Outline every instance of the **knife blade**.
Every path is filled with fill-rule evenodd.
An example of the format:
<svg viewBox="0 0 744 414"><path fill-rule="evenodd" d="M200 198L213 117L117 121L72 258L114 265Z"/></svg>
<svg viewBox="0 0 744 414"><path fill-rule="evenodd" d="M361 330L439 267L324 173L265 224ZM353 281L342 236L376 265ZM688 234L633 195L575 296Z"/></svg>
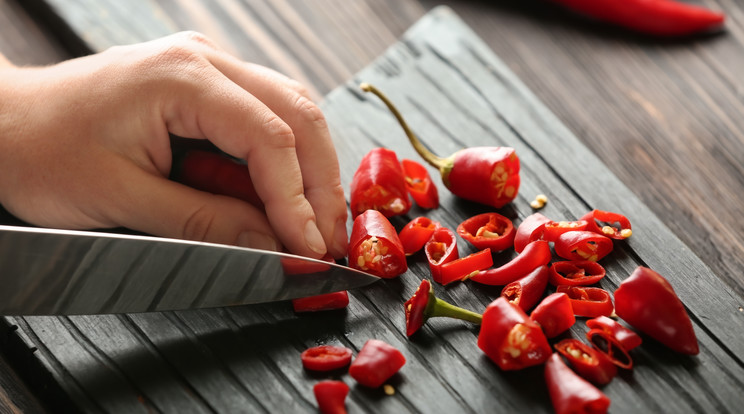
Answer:
<svg viewBox="0 0 744 414"><path fill-rule="evenodd" d="M0 225L0 315L57 315L135 313L217 307L279 301L357 288L378 281L378 277L340 265L288 254L226 245L145 236Z"/></svg>

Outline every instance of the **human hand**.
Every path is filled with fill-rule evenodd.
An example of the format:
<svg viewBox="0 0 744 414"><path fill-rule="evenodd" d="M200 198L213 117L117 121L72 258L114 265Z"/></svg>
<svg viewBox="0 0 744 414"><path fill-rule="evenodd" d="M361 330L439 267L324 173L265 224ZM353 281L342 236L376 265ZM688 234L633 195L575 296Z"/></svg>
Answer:
<svg viewBox="0 0 744 414"><path fill-rule="evenodd" d="M283 247L293 253L319 258L328 252L337 258L347 254L346 208L336 155L323 115L298 83L262 66L243 62L223 51L202 35L186 32L142 44L116 47L101 53L42 68L0 67L0 203L20 219L42 226L79 229L125 227L154 235L279 250ZM224 152L246 161L256 190L265 207L265 211L239 199L199 191L167 179L172 161L169 135L209 140Z"/></svg>

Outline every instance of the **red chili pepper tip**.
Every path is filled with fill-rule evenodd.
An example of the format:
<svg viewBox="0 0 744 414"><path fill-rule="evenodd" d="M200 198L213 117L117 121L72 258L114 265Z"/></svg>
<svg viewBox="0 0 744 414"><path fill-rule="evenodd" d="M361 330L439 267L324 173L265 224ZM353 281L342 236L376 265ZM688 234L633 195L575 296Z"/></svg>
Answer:
<svg viewBox="0 0 744 414"><path fill-rule="evenodd" d="M406 333L409 337L419 330L428 319L432 317L447 317L464 320L477 324L480 324L482 320L482 315L453 305L436 297L430 282L424 278L414 294L404 305L406 320Z"/></svg>

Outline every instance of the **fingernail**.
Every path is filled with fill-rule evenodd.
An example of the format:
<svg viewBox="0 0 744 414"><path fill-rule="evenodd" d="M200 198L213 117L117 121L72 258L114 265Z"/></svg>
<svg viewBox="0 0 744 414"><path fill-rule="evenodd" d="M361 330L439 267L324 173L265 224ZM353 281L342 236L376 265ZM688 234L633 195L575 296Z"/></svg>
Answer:
<svg viewBox="0 0 744 414"><path fill-rule="evenodd" d="M312 220L308 220L305 227L304 234L305 240L308 247L309 248L316 253L322 255L326 254L327 250L325 243L321 234L314 221Z"/></svg>
<svg viewBox="0 0 744 414"><path fill-rule="evenodd" d="M273 237L265 234L253 231L246 231L239 234L236 243L238 246L245 247L268 250L277 251L279 250L279 244Z"/></svg>
<svg viewBox="0 0 744 414"><path fill-rule="evenodd" d="M334 232L334 246L333 244L334 252L339 256L346 256L347 252L348 244L348 237L346 225L346 219L342 218L337 221L335 225Z"/></svg>

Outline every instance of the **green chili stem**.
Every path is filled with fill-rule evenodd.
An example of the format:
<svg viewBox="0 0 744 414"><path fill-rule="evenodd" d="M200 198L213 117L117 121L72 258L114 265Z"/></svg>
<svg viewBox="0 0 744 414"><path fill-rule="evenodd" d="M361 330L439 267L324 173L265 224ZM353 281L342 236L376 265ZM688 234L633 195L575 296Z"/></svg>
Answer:
<svg viewBox="0 0 744 414"><path fill-rule="evenodd" d="M435 298L435 301L429 305L426 313L428 317L439 317L439 316L459 319L471 322L477 324L481 324L482 319L482 315L476 313L456 306L438 298Z"/></svg>

